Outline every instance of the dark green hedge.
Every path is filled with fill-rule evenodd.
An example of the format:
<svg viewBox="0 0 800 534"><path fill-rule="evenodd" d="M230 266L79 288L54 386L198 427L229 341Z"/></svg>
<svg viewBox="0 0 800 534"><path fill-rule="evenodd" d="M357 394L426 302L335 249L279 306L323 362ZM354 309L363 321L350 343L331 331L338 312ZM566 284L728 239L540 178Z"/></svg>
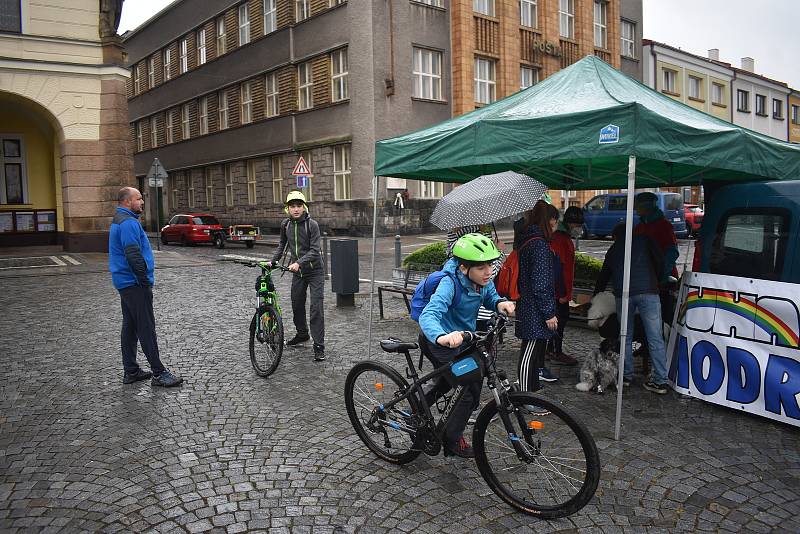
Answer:
<svg viewBox="0 0 800 534"><path fill-rule="evenodd" d="M404 267L410 264L419 265L425 265L440 266L447 260L447 248L445 242L437 242L423 247L405 257L403 261Z"/></svg>

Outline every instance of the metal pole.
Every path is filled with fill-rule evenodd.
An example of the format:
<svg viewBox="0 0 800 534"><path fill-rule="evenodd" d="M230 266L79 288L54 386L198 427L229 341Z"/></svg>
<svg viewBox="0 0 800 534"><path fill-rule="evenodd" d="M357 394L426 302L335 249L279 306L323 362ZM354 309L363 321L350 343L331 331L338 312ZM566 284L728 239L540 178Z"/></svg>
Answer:
<svg viewBox="0 0 800 534"><path fill-rule="evenodd" d="M367 353L367 359L371 357L372 324L374 307L375 279L376 245L377 222L378 210L378 196L379 178L376 174L373 179L373 225L372 248L371 278L370 283L369 315Z"/></svg>
<svg viewBox="0 0 800 534"><path fill-rule="evenodd" d="M322 250L323 256L322 260L323 266L324 276L327 277L328 273L328 268L327 264L328 260L328 233L324 231L323 236L323 241L322 245L323 251Z"/></svg>
<svg viewBox="0 0 800 534"><path fill-rule="evenodd" d="M160 235L161 229L160 211L160 206L159 206L161 198L160 193L160 187L156 186L156 191L155 206L157 218L157 250L160 251L161 249L161 239Z"/></svg>
<svg viewBox="0 0 800 534"><path fill-rule="evenodd" d="M624 367L626 344L629 309L630 264L632 241L633 219L633 205L635 184L636 156L629 156L626 220L623 285L620 324L620 355L618 369L616 416L614 439L619 440L620 436L621 416L623 389Z"/></svg>
<svg viewBox="0 0 800 534"><path fill-rule="evenodd" d="M401 263L401 255L402 257L401 248L401 236L396 234L395 239L394 251L395 255L395 267L400 269Z"/></svg>

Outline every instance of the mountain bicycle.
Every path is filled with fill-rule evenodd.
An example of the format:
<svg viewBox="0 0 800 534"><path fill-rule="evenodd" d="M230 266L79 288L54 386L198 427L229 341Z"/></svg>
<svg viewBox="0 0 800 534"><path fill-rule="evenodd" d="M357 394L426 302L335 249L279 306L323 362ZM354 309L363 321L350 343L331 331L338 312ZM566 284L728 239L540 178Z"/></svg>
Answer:
<svg viewBox="0 0 800 534"><path fill-rule="evenodd" d="M272 277L272 270L287 272L288 268L278 265L273 265L268 261L235 261L248 267L257 267L261 269L261 273L256 279L255 288L257 296L256 309L250 324L249 345L249 352L252 365L257 375L268 378L278 367L283 351L284 331L280 306L276 289Z"/></svg>
<svg viewBox="0 0 800 534"><path fill-rule="evenodd" d="M443 365L420 378L409 351L420 347L417 343L390 339L379 342L384 352L404 354L407 364L406 374L411 384L393 367L378 361L360 361L350 370L345 383L345 402L349 418L360 438L375 455L391 463L406 464L423 453L434 456L443 449L445 427L451 411L463 394L464 388L460 385L442 396L439 392L442 384L449 389L442 375L469 366L470 354L477 352L484 364L486 384L493 397L480 412L473 427L472 442L478 470L493 492L509 505L525 513L547 519L565 517L581 509L594 496L600 477L600 461L595 441L585 426L559 404L529 392L520 391L496 365L496 352L491 349L507 321L505 317L494 314L485 332L465 332L463 349L450 365ZM440 416L438 422L430 409L435 405ZM420 354L418 367L421 372L424 354Z"/></svg>

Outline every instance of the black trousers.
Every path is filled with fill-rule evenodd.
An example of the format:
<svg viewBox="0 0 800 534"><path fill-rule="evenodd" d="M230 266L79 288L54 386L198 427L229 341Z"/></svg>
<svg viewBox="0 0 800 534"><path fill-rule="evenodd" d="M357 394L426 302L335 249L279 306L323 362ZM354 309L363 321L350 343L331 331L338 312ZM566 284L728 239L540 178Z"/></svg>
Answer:
<svg viewBox="0 0 800 534"><path fill-rule="evenodd" d="M151 287L132 286L120 290L122 313L121 346L123 366L126 373L135 373L139 368L137 361L137 340L141 347L155 376L161 374L165 370L160 358L155 329L155 321L153 309L153 296Z"/></svg>
<svg viewBox="0 0 800 534"><path fill-rule="evenodd" d="M522 339L520 354L518 365L518 377L521 390L526 391L534 392L540 389L538 370L544 366L544 355L548 340L543 338L530 340Z"/></svg>
<svg viewBox="0 0 800 534"><path fill-rule="evenodd" d="M296 274L292 276L291 296L293 320L297 334L304 336L309 335L309 325L306 314L306 301L307 293L310 292L310 334L315 344L324 345L324 288L325 278L323 269L315 269L302 275Z"/></svg>
<svg viewBox="0 0 800 534"><path fill-rule="evenodd" d="M561 303L556 300L556 315L558 322L556 335L548 342L547 349L556 354L563 352L563 338L566 325L569 318L569 310L570 312L569 302Z"/></svg>

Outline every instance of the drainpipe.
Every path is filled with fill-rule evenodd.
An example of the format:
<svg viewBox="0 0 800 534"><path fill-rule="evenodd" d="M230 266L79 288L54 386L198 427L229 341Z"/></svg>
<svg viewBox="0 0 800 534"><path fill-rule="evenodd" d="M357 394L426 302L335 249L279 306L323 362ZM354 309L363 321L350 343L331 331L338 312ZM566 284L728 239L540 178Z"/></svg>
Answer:
<svg viewBox="0 0 800 534"><path fill-rule="evenodd" d="M651 42L650 47L650 53L652 57L653 62L654 84L654 90L658 91L658 79L657 58L657 54L655 50L654 46Z"/></svg>
<svg viewBox="0 0 800 534"><path fill-rule="evenodd" d="M731 111L730 122L735 125L734 116L734 108L733 104L734 98L734 82L737 77L736 72L737 71L733 70L733 77L731 81L730 88L731 99L730 100L730 107ZM738 99L737 101L737 107L738 105Z"/></svg>

